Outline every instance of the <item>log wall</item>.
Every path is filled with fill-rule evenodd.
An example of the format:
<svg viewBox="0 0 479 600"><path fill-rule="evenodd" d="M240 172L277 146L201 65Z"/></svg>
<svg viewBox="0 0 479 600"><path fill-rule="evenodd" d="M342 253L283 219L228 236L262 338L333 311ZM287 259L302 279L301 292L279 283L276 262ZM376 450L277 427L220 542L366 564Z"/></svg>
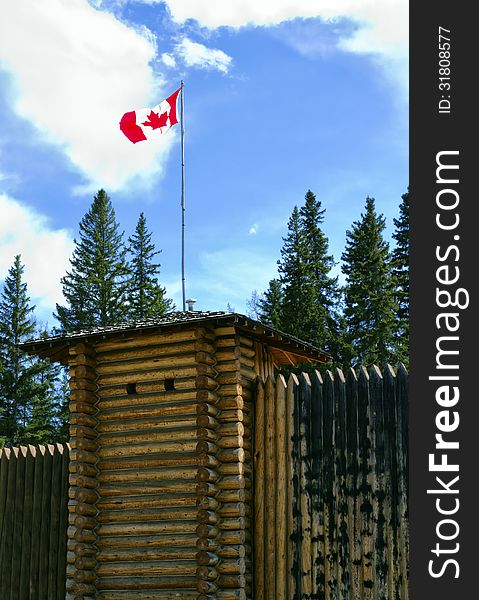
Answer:
<svg viewBox="0 0 479 600"><path fill-rule="evenodd" d="M349 371L346 378L341 371L294 375L286 382L282 376L258 382L255 407L254 582L255 598L280 600L289 599L408 600L408 538L407 479L408 433L407 374L401 366L397 372L387 365L382 372L375 366L369 370Z"/></svg>

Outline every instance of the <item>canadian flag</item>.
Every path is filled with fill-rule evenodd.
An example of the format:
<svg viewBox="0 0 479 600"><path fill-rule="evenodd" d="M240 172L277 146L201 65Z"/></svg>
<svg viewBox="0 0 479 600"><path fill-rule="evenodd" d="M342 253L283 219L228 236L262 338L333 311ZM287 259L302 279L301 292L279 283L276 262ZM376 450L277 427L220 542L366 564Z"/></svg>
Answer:
<svg viewBox="0 0 479 600"><path fill-rule="evenodd" d="M146 108L128 112L124 114L120 121L120 129L129 140L134 143L145 140L158 138L165 134L172 126L179 122L178 117L177 102L181 87L170 96L159 104L152 108Z"/></svg>

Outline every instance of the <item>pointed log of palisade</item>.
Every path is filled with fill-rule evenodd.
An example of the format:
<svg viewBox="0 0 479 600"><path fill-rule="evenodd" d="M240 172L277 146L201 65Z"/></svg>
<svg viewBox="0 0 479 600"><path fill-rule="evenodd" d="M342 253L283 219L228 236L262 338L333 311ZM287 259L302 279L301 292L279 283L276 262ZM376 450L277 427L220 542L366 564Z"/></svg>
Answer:
<svg viewBox="0 0 479 600"><path fill-rule="evenodd" d="M286 447L286 478L287 500L286 527L287 542L286 555L286 598L294 598L297 590L295 573L298 568L298 559L297 552L298 544L294 541L298 539L299 533L297 523L297 516L299 512L297 504L298 495L294 482L297 481L298 475L297 452L295 418L296 418L295 401L296 391L299 385L299 381L294 373L289 376L286 392L286 413L285 417L286 425L285 435Z"/></svg>
<svg viewBox="0 0 479 600"><path fill-rule="evenodd" d="M95 465L97 459L96 406L97 398L95 392L96 388L95 353L93 349L84 343L80 343L70 349L70 386L72 390L72 401L70 405L70 431L71 437L70 488L69 497L75 499L71 506L70 521L72 525L68 530L73 563L67 572L67 589L75 594L75 600L86 600L96 594L95 582L96 578L97 558L95 544L97 537L95 531L97 524L97 512L96 503L98 496L94 489L98 486L98 471Z"/></svg>

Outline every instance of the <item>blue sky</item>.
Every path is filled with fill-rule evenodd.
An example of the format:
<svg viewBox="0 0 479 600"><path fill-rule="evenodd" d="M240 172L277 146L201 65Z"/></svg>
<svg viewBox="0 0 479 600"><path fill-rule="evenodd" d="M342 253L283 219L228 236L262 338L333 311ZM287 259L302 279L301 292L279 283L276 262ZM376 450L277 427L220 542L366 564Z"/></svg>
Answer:
<svg viewBox="0 0 479 600"><path fill-rule="evenodd" d="M185 82L186 238L186 295L195 297L200 310L225 310L228 303L242 313L253 290L264 291L276 272L276 263L293 205L302 203L309 188L317 195L326 210L324 228L337 261L344 247L346 230L359 218L367 195L376 197L378 210L386 216L390 236L400 200L408 185L408 118L407 91L408 7L404 0L278 0L259 3L253 0L106 0L3 0L0 15L0 283L18 252L22 255L29 292L39 318L53 326L52 309L62 298L59 280L67 268L79 222L99 188L107 190L126 238L133 232L140 212L144 212L156 246L161 249L161 283L181 307L180 244L180 126L173 127L162 139L132 144L119 131L118 122L124 112L157 104Z"/></svg>

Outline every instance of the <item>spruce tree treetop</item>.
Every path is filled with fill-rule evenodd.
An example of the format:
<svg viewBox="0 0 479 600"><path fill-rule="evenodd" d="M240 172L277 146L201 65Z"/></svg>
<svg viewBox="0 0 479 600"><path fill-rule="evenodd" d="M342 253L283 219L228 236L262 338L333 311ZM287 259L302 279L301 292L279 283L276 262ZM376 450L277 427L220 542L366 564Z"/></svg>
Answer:
<svg viewBox="0 0 479 600"><path fill-rule="evenodd" d="M343 261L342 270L347 279L345 287L345 307L344 312L347 323L347 338L354 355L350 358L354 363L381 364L392 359L393 349L393 336L395 324L395 312L394 289L391 267L389 247L383 236L385 225L384 216L376 214L375 199L368 197L366 201L365 213L361 215L361 219L353 223L351 230L347 231L346 248L342 256Z"/></svg>
<svg viewBox="0 0 479 600"><path fill-rule="evenodd" d="M140 320L150 317L161 315L174 309L173 302L165 297L166 290L158 283L158 277L160 270L160 264L153 262L154 257L162 251L155 251L155 246L151 240L152 235L148 230L144 213L141 212L134 234L130 237L128 250L132 257L130 263L130 277L128 288L129 307L127 315L129 319Z"/></svg>
<svg viewBox="0 0 479 600"><path fill-rule="evenodd" d="M24 353L20 351L17 345L32 336L35 330L35 322L33 316L34 306L30 305L26 283L22 281L24 268L21 262L21 258L18 254L14 260L13 266L9 269L0 298L0 361L2 365L2 370L0 374L0 437L5 438L8 443L18 442L21 427L25 426L28 419L29 406L37 391L34 378L37 371L31 361Z"/></svg>
<svg viewBox="0 0 479 600"><path fill-rule="evenodd" d="M395 336L396 338L397 360L401 361L408 365L409 345L409 189L402 197L402 201L399 207L399 219L394 219L395 230L393 234L396 244L392 254L392 270L395 286L397 309L397 328Z"/></svg>
<svg viewBox="0 0 479 600"><path fill-rule="evenodd" d="M75 248L70 261L72 269L62 278L63 294L67 302L66 306L57 305L57 317L64 332L98 325L110 325L124 320L127 306L126 301L126 276L128 271L125 258L126 252L123 243L123 232L119 232L119 226L116 221L114 210L110 199L104 190L100 190L95 196L92 205L79 224L79 239L75 241Z"/></svg>

